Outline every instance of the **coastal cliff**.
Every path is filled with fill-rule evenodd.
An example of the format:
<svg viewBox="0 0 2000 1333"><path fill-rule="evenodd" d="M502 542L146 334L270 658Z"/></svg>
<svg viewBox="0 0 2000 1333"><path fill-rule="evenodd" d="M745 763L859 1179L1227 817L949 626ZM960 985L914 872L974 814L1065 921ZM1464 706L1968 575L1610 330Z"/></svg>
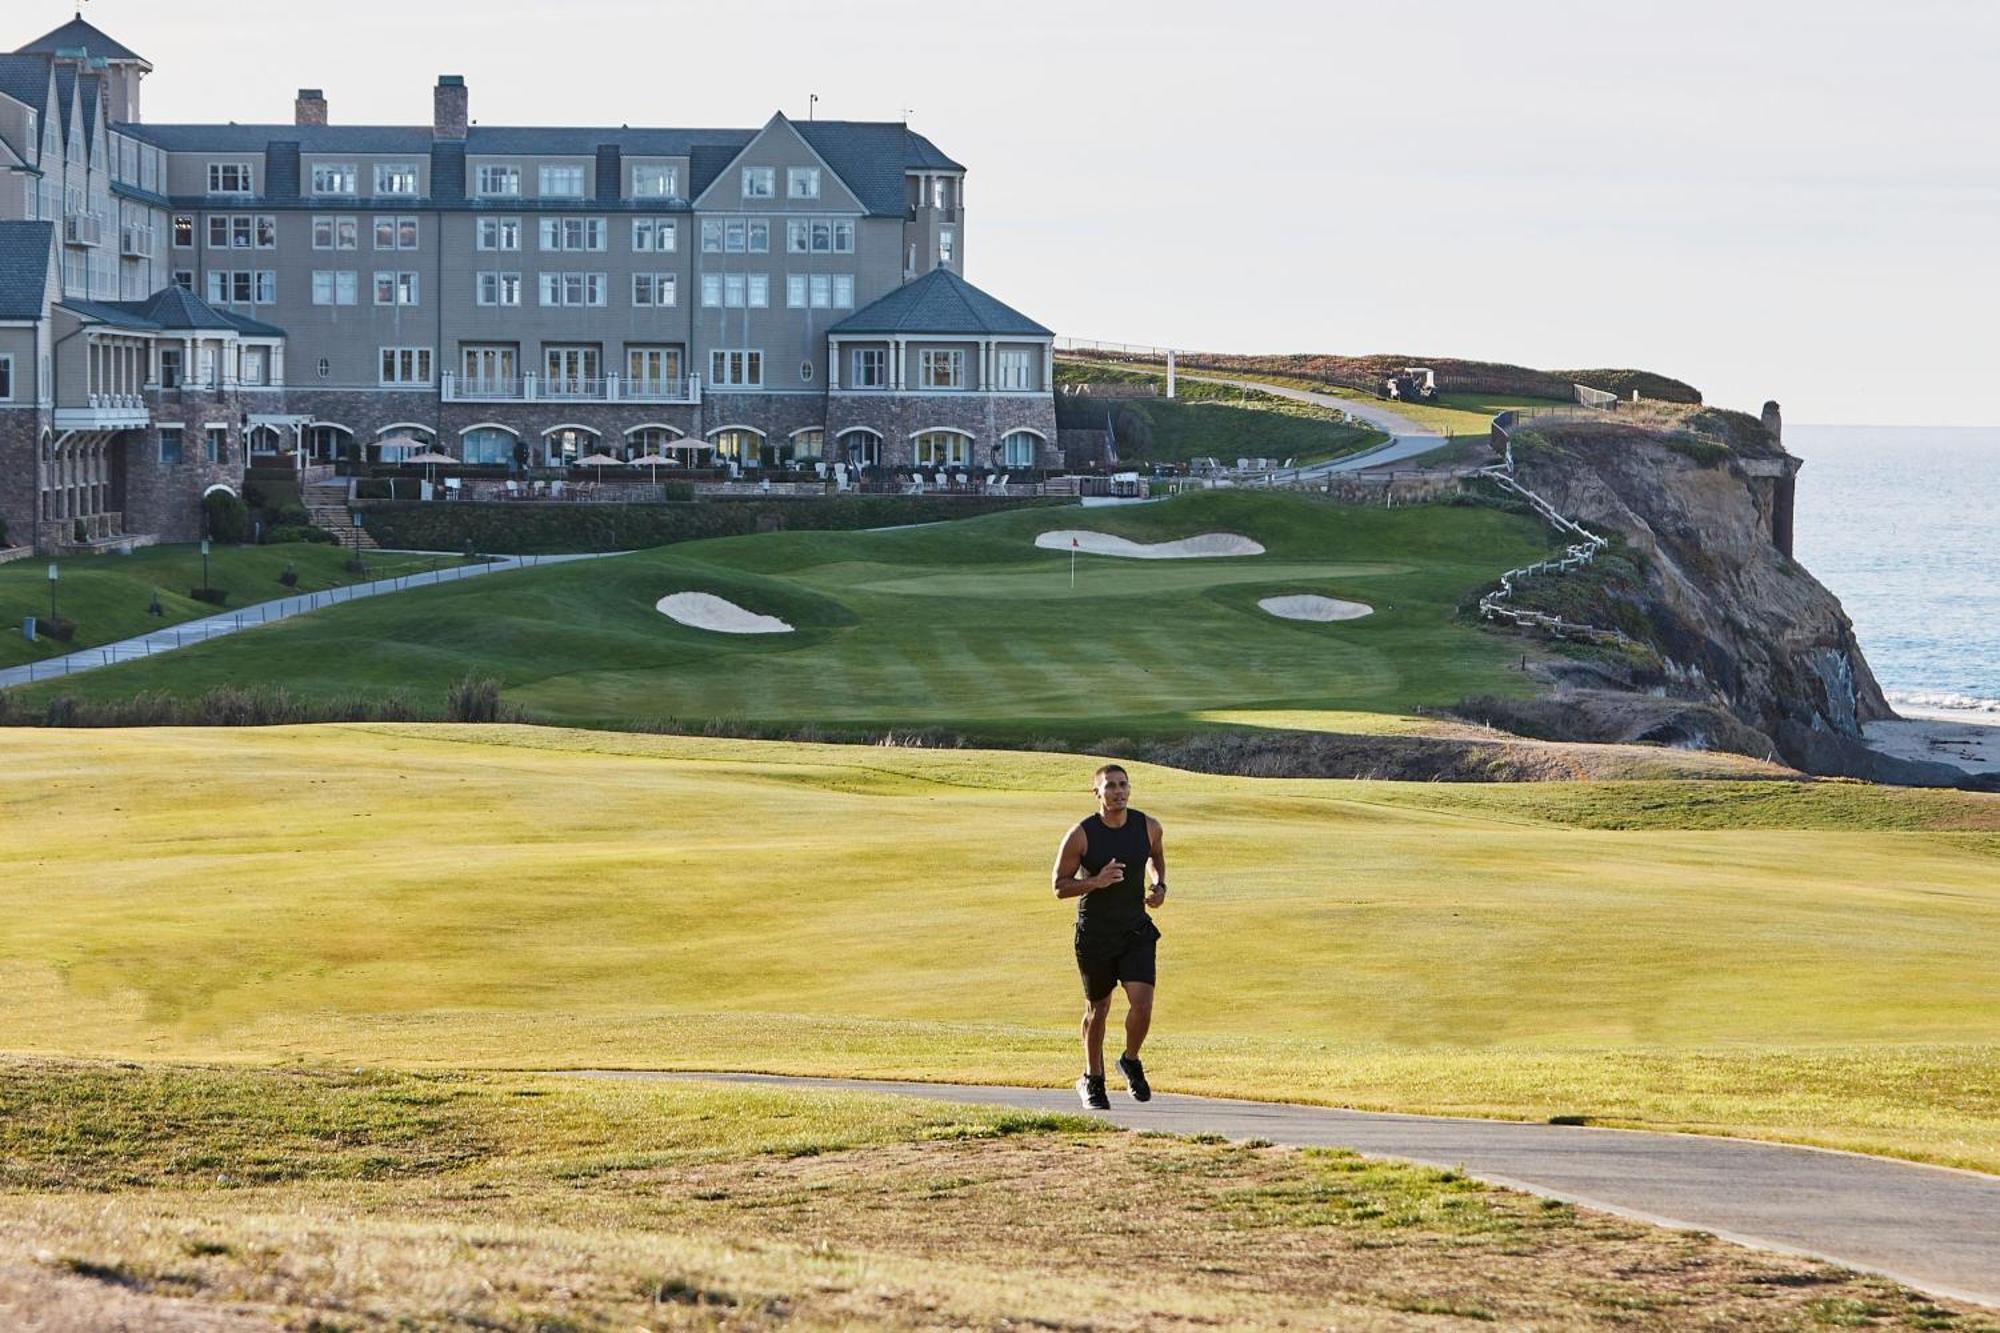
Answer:
<svg viewBox="0 0 2000 1333"><path fill-rule="evenodd" d="M1920 785L1965 785L1965 774L1948 766L1886 758L1862 744L1861 724L1893 716L1837 598L1790 555L1792 489L1800 461L1785 452L1777 406L1771 403L1761 418L1711 408L1647 405L1613 420L1555 418L1524 423L1512 436L1516 477L1562 512L1612 540L1611 550L1581 573L1532 580L1521 600L1571 619L1618 629L1636 641L1631 651L1591 653L1551 669L1557 692L1538 719L1531 707L1484 719L1579 740L1650 740L1778 758L1803 771Z"/></svg>

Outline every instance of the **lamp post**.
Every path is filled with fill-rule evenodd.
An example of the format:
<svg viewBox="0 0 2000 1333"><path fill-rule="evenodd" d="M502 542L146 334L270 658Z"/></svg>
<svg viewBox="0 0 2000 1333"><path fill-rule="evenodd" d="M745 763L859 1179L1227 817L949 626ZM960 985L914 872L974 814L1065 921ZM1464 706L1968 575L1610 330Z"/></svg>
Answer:
<svg viewBox="0 0 2000 1333"><path fill-rule="evenodd" d="M59 576L58 565L53 560L48 566L48 576L50 596L50 618L52 623L59 620L57 608L57 584Z"/></svg>
<svg viewBox="0 0 2000 1333"><path fill-rule="evenodd" d="M209 539L205 538L200 541L200 552L203 564L203 574L202 585L205 591L211 586L209 576L209 565L210 543Z"/></svg>

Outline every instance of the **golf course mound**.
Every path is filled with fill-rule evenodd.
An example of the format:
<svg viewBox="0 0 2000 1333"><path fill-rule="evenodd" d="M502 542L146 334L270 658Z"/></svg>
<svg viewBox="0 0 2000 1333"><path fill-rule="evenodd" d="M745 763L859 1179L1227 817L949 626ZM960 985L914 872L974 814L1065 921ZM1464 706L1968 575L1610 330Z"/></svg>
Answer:
<svg viewBox="0 0 2000 1333"><path fill-rule="evenodd" d="M662 597L656 604L657 610L676 622L693 628L728 634L772 634L793 632L794 627L782 619L752 612L731 601L708 593L682 592Z"/></svg>
<svg viewBox="0 0 2000 1333"><path fill-rule="evenodd" d="M1362 603L1316 595L1289 595L1261 599L1258 603L1260 609L1277 618L1302 621L1329 622L1358 619L1373 614L1373 607Z"/></svg>
<svg viewBox="0 0 2000 1333"><path fill-rule="evenodd" d="M1209 532L1182 539L1147 543L1096 531L1065 529L1040 533L1034 541L1039 548L1066 550L1074 548L1087 553L1138 559L1190 559L1262 555L1266 549L1261 543L1240 534Z"/></svg>

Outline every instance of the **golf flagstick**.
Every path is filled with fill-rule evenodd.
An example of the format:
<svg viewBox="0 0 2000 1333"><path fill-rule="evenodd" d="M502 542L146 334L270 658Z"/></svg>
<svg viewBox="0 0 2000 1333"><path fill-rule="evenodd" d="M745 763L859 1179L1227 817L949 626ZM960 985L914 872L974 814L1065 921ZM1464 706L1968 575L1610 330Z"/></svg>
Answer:
<svg viewBox="0 0 2000 1333"><path fill-rule="evenodd" d="M1073 537L1071 547L1070 586L1074 590L1076 578L1076 559L1079 543L1077 538Z"/></svg>

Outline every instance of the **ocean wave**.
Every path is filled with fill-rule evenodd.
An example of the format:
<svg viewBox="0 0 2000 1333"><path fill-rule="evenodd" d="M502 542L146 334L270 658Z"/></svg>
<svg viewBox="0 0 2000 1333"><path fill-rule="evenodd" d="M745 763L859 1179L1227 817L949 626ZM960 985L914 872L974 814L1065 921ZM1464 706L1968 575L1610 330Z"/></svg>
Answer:
<svg viewBox="0 0 2000 1333"><path fill-rule="evenodd" d="M1885 691L1885 698L1894 706L1906 705L1917 708L1938 709L1966 712L1989 713L2000 717L2000 699L1989 698L1948 691L1892 691Z"/></svg>

